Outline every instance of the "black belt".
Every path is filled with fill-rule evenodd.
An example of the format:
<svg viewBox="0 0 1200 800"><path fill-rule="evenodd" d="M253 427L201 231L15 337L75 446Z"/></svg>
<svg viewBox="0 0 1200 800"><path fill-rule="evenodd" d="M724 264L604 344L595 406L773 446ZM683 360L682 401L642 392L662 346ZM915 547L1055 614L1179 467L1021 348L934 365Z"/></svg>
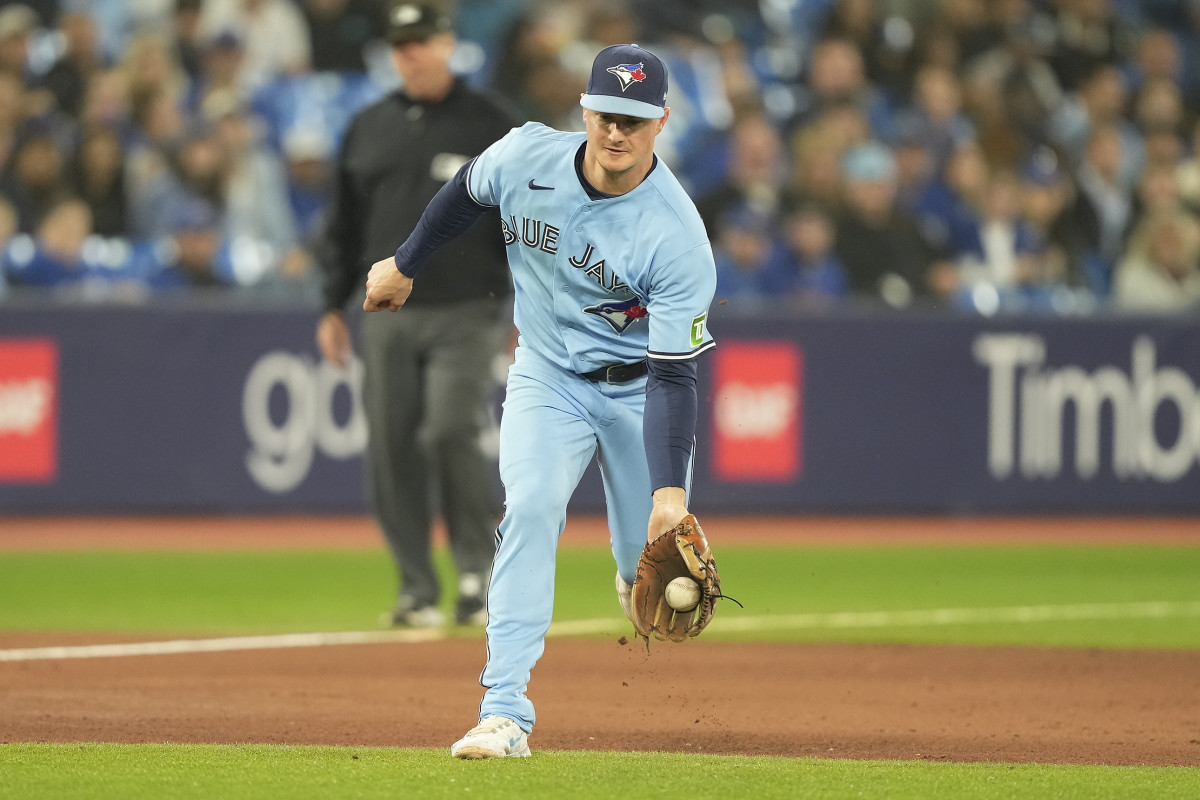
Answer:
<svg viewBox="0 0 1200 800"><path fill-rule="evenodd" d="M603 382L613 384L626 383L637 379L647 374L648 370L647 360L626 364L618 364L602 367L587 373L582 373L581 377L594 382Z"/></svg>

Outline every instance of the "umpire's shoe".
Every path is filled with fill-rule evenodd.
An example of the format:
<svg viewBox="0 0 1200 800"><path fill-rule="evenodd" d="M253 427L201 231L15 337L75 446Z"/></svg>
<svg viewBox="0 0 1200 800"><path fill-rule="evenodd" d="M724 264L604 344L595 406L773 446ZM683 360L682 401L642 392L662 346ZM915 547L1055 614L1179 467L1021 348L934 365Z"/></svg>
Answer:
<svg viewBox="0 0 1200 800"><path fill-rule="evenodd" d="M458 625L467 626L487 626L487 612L483 598L466 596L458 599L455 610L455 621Z"/></svg>
<svg viewBox="0 0 1200 800"><path fill-rule="evenodd" d="M487 614L485 602L486 585L483 577L475 573L463 573L460 577L458 587L459 594L455 609L455 621L458 625L471 626L487 626Z"/></svg>
<svg viewBox="0 0 1200 800"><path fill-rule="evenodd" d="M445 618L441 611L434 605L427 605L417 606L409 596L401 596L393 610L384 614L381 620L382 627L436 628L445 624Z"/></svg>
<svg viewBox="0 0 1200 800"><path fill-rule="evenodd" d="M509 718L500 716L487 716L462 738L451 746L451 753L455 758L468 759L486 759L508 757L529 757L531 753L528 744L528 734Z"/></svg>

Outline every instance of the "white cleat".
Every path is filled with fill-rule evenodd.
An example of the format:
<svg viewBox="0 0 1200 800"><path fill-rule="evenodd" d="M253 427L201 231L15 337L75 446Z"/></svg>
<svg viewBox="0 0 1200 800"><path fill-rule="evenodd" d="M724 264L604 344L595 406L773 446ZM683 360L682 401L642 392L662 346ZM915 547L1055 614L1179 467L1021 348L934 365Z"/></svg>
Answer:
<svg viewBox="0 0 1200 800"><path fill-rule="evenodd" d="M624 613L631 623L635 621L632 606L632 585L624 582L618 570L616 574L615 584L619 602Z"/></svg>
<svg viewBox="0 0 1200 800"><path fill-rule="evenodd" d="M528 744L528 734L509 718L500 716L490 716L485 718L462 738L451 746L452 757L464 759L486 759L508 757L529 757L531 753Z"/></svg>

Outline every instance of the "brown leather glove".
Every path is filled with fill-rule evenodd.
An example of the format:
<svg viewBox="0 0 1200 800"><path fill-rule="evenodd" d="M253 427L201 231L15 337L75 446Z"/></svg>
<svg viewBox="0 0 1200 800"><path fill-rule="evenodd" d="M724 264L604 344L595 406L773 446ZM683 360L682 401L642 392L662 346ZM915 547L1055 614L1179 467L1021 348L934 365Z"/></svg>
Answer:
<svg viewBox="0 0 1200 800"><path fill-rule="evenodd" d="M721 595L718 571L705 536L694 515L689 514L674 528L647 542L640 557L632 589L633 623L638 634L647 638L652 635L659 640L681 641L699 635L711 621L717 600ZM666 601L665 591L668 584L678 577L690 577L699 584L701 596L695 608L686 612L674 611Z"/></svg>

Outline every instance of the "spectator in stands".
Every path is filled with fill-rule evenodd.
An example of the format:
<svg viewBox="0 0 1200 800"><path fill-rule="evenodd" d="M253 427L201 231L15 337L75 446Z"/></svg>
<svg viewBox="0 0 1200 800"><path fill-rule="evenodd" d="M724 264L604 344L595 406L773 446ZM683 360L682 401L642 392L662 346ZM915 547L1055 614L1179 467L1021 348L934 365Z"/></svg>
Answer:
<svg viewBox="0 0 1200 800"><path fill-rule="evenodd" d="M1119 139L1120 160L1115 177L1127 191L1131 189L1144 163L1144 155L1140 132L1132 121L1123 115L1129 96L1120 72L1114 65L1100 63L1085 76L1079 88L1052 115L1048 123L1048 129L1052 142L1061 148L1075 168L1079 168L1087 159L1087 152L1093 132L1100 127L1108 127Z"/></svg>
<svg viewBox="0 0 1200 800"><path fill-rule="evenodd" d="M1184 210L1175 164L1165 163L1152 163L1147 165L1139 180L1134 197L1134 214L1138 219L1158 212Z"/></svg>
<svg viewBox="0 0 1200 800"><path fill-rule="evenodd" d="M518 118L542 122L557 128L568 130L578 126L578 93L570 89L578 83L570 74L562 55L563 48L568 43L571 32L565 29L561 17L532 11L514 19L502 40L494 73L493 87L515 106Z"/></svg>
<svg viewBox="0 0 1200 800"><path fill-rule="evenodd" d="M820 204L806 199L792 199L785 206L786 210L781 224L785 249L789 258L786 267L777 271L768 282L768 287L778 301L806 309L832 306L846 296L849 290L845 268L834 251L835 225L829 210Z"/></svg>
<svg viewBox="0 0 1200 800"><path fill-rule="evenodd" d="M844 207L837 221L835 253L845 266L851 291L861 297L875 299L895 308L908 307L917 296L926 295L932 273L944 259L922 235L914 219L903 212L896 204L896 171L894 159L885 145L873 142L852 148L843 158Z"/></svg>
<svg viewBox="0 0 1200 800"><path fill-rule="evenodd" d="M19 231L17 211L12 202L5 196L0 193L0 248L4 248Z"/></svg>
<svg viewBox="0 0 1200 800"><path fill-rule="evenodd" d="M1145 83L1135 95L1133 101L1133 117L1143 138L1154 132L1165 131L1177 136L1184 130L1185 118L1185 111L1181 94L1178 85L1169 79L1155 79Z"/></svg>
<svg viewBox="0 0 1200 800"><path fill-rule="evenodd" d="M120 62L121 68L125 75L126 89L132 103L137 106L153 96L164 95L173 103L178 103L187 85L187 76L177 59L171 42L164 36L158 33L139 33L133 37Z"/></svg>
<svg viewBox="0 0 1200 800"><path fill-rule="evenodd" d="M896 129L896 134L889 145L896 163L897 201L902 209L920 219L927 203L929 194L940 181L941 170L935 169L930 150L926 147L918 127L900 122Z"/></svg>
<svg viewBox="0 0 1200 800"><path fill-rule="evenodd" d="M190 114L200 115L207 99L212 95L222 96L233 95L244 100L250 98L241 78L245 55L243 39L235 31L223 31L206 39L200 55L200 72L190 83L183 105Z"/></svg>
<svg viewBox="0 0 1200 800"><path fill-rule="evenodd" d="M284 136L283 149L287 172L288 198L300 239L307 243L313 243L321 232L332 186L332 166L333 148L327 134L316 126L296 125Z"/></svg>
<svg viewBox="0 0 1200 800"><path fill-rule="evenodd" d="M1177 163L1177 178L1181 199L1193 213L1200 213L1200 118L1193 123L1191 131L1189 155Z"/></svg>
<svg viewBox="0 0 1200 800"><path fill-rule="evenodd" d="M44 218L38 224L32 246L10 255L10 277L15 285L35 287L54 287L100 279L101 275L95 265L86 263L83 257L83 244L91 232L91 214L86 204L77 198L63 197L48 209Z"/></svg>
<svg viewBox="0 0 1200 800"><path fill-rule="evenodd" d="M171 186L165 203L168 208L197 199L205 201L223 213L225 208L226 178L226 154L212 126L196 123L185 136L177 148L172 150L172 165Z"/></svg>
<svg viewBox="0 0 1200 800"><path fill-rule="evenodd" d="M1075 180L1077 187L1076 208L1072 213L1078 218L1093 218L1098 221L1097 238L1088 248L1098 255L1098 269L1091 275L1092 289L1098 296L1106 297L1111 284L1112 271L1125 246L1125 240L1134 217L1132 188L1125 183L1121 173L1122 157L1122 138L1117 126L1110 124L1103 124L1093 128L1088 140L1083 163L1076 173Z"/></svg>
<svg viewBox="0 0 1200 800"><path fill-rule="evenodd" d="M119 138L110 128L93 128L83 135L75 165L74 183L80 197L89 207L93 221L93 228L96 234L107 237L122 237L128 235L130 228L128 217L128 201L125 178L125 153Z"/></svg>
<svg viewBox="0 0 1200 800"><path fill-rule="evenodd" d="M18 77L24 86L28 86L30 39L39 22L37 14L25 4L12 3L0 8L0 71Z"/></svg>
<svg viewBox="0 0 1200 800"><path fill-rule="evenodd" d="M1183 156L1183 135L1187 128L1187 114L1179 87L1173 80L1156 78L1145 82L1134 98L1134 118L1141 134L1145 165L1166 164L1175 167Z"/></svg>
<svg viewBox="0 0 1200 800"><path fill-rule="evenodd" d="M818 123L799 129L792 138L791 147L793 165L791 186L802 191L828 208L834 209L841 205L841 159L848 147L847 143L832 126L822 125Z"/></svg>
<svg viewBox="0 0 1200 800"><path fill-rule="evenodd" d="M172 18L172 41L177 62L192 82L198 80L201 74L205 45L203 30L201 26L201 13L204 0L175 0Z"/></svg>
<svg viewBox="0 0 1200 800"><path fill-rule="evenodd" d="M0 183L0 191L7 195L17 208L20 230L27 233L36 231L50 208L61 200L70 190L67 168L67 155L51 130L40 127L30 132L19 145L14 157L11 171Z"/></svg>
<svg viewBox="0 0 1200 800"><path fill-rule="evenodd" d="M117 66L93 72L88 79L78 119L80 126L85 129L100 128L108 128L116 132L124 145L128 145L133 137L133 124L129 89L123 70Z"/></svg>
<svg viewBox="0 0 1200 800"><path fill-rule="evenodd" d="M279 77L299 74L311 69L312 56L308 26L297 4L289 0L207 0L202 7L201 27L210 37L229 31L237 31L244 41L245 55L239 76L241 84L249 93Z"/></svg>
<svg viewBox="0 0 1200 800"><path fill-rule="evenodd" d="M968 141L955 148L943 169L936 173L922 194L918 196L910 211L918 222L924 236L934 245L952 255L972 248L975 243L976 231L984 203L990 167L982 147L974 141Z"/></svg>
<svg viewBox="0 0 1200 800"><path fill-rule="evenodd" d="M942 66L953 67L965 64L975 59L996 45L996 32L994 28L994 19L989 14L989 3L984 0L947 0L940 4L936 12L925 19L923 29L918 31L918 62L923 63L935 63Z"/></svg>
<svg viewBox="0 0 1200 800"><path fill-rule="evenodd" d="M7 293L9 281L8 276L10 269L10 259L9 244L17 233L17 218L16 211L11 202L4 196L0 194L0 301Z"/></svg>
<svg viewBox="0 0 1200 800"><path fill-rule="evenodd" d="M738 120L728 135L728 158L724 180L696 202L697 208L711 233L715 233L718 219L727 212L747 205L767 215L773 215L778 209L787 174L783 145L778 130L761 114L753 114Z"/></svg>
<svg viewBox="0 0 1200 800"><path fill-rule="evenodd" d="M262 272L258 275L246 268L250 263L240 260L235 263L238 283L249 284L280 280L285 284L301 284L313 274L307 253L302 249L288 197L286 170L280 156L263 144L260 128L233 96L225 95L221 104L216 96L211 98L206 111L214 126L215 143L219 153L216 178L219 193L217 205L224 210L224 231L230 241L253 243L262 256L253 265Z"/></svg>
<svg viewBox="0 0 1200 800"><path fill-rule="evenodd" d="M802 98L796 123L802 127L812 122L833 106L849 104L857 108L869 125L873 138L888 140L891 134L890 125L891 118L884 95L866 79L862 55L854 42L846 39L831 38L820 41L813 51L808 71L808 93Z"/></svg>
<svg viewBox="0 0 1200 800"><path fill-rule="evenodd" d="M772 302L777 299L771 294L771 274L786 270L786 255L776 238L771 214L746 202L724 208L714 224L713 246L717 280L715 298L720 301L728 301L736 308Z"/></svg>
<svg viewBox="0 0 1200 800"><path fill-rule="evenodd" d="M1054 70L1062 86L1068 91L1074 90L1084 83L1097 67L1115 65L1119 60L1118 42L1121 38L1114 9L1115 4L1109 0L1059 0L1055 3L1056 13L1052 18L1054 25L1054 44L1047 56L1048 62Z"/></svg>
<svg viewBox="0 0 1200 800"><path fill-rule="evenodd" d="M1054 284L1054 278L1044 273L1042 260L1044 241L1024 217L1021 206L1021 188L1017 175L1007 170L996 170L988 176L978 216L954 254L960 287L967 292L985 286L989 291L989 296L997 297L1000 309L1018 309L1040 301L1034 297ZM992 306L981 308L973 303L967 303L979 310L991 312Z"/></svg>
<svg viewBox="0 0 1200 800"><path fill-rule="evenodd" d="M302 7L310 40L310 51L312 55L312 69L316 71L349 72L365 72L367 68L364 55L369 44L383 40L383 14L379 3L368 0L303 0Z"/></svg>
<svg viewBox="0 0 1200 800"><path fill-rule="evenodd" d="M1122 65L1127 84L1135 91L1139 91L1145 84L1159 80L1165 80L1179 84L1185 76L1183 56L1175 36L1168 29L1157 27L1150 27L1140 32L1132 55Z"/></svg>
<svg viewBox="0 0 1200 800"><path fill-rule="evenodd" d="M822 32L822 38L839 38L854 42L862 56L866 75L870 81L892 97L900 95L906 82L904 72L914 38L912 29L901 15L885 16L879 0L837 0Z"/></svg>
<svg viewBox="0 0 1200 800"><path fill-rule="evenodd" d="M126 169L127 188L129 192L131 233L140 238L156 238L164 233L168 226L165 215L170 212L168 198L174 187L173 154L184 135L184 121L174 98L167 89L161 88L147 95L135 98L132 110L133 125L127 150Z"/></svg>
<svg viewBox="0 0 1200 800"><path fill-rule="evenodd" d="M1176 168L1185 157L1185 148L1183 138L1176 130L1161 128L1152 130L1146 132L1143 138L1143 148L1147 165L1154 164L1167 164Z"/></svg>
<svg viewBox="0 0 1200 800"><path fill-rule="evenodd" d="M1021 203L1024 219L1040 242L1041 271L1048 281L1075 288L1090 288L1096 283L1093 277L1100 269L1095 244L1099 239L1099 222L1088 206L1073 207L1074 188L1069 174L1064 170L1056 153L1047 147L1037 149L1026 159L1020 171Z"/></svg>
<svg viewBox="0 0 1200 800"><path fill-rule="evenodd" d="M962 88L956 75L948 68L936 66L924 66L917 72L913 104L897 115L896 128L907 128L907 135L924 142L934 169L939 171L944 168L951 155L959 146L976 138L975 128L962 110Z"/></svg>
<svg viewBox="0 0 1200 800"><path fill-rule="evenodd" d="M220 212L204 199L194 198L173 208L169 224L170 231L166 239L140 246L138 255L142 263L137 267L146 286L155 291L218 287L230 284L229 251L221 231L222 225Z"/></svg>
<svg viewBox="0 0 1200 800"><path fill-rule="evenodd" d="M1193 216L1179 211L1164 211L1151 215L1139 224L1131 237L1129 248L1117 268L1113 290L1113 303L1117 308L1128 311L1167 312L1195 309L1200 302L1200 225Z"/></svg>
<svg viewBox="0 0 1200 800"><path fill-rule="evenodd" d="M0 181L10 171L21 137L26 120L24 109L24 86L19 78L8 73L0 72Z"/></svg>
<svg viewBox="0 0 1200 800"><path fill-rule="evenodd" d="M44 85L54 96L58 109L73 117L79 117L87 86L91 76L105 66L98 44L96 26L91 16L80 11L66 11L58 17L58 28L64 47L62 54L45 75L43 79Z"/></svg>

